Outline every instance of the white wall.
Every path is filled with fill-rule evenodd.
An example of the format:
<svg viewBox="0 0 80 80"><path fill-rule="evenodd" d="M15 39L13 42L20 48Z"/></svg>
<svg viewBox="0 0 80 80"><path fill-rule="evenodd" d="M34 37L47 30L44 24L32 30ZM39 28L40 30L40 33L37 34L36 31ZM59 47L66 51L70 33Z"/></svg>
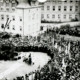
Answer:
<svg viewBox="0 0 80 80"><path fill-rule="evenodd" d="M19 9L18 7L17 12L17 16L19 16L19 15L23 17L23 19L22 24L18 23L17 22L17 26L22 25L23 30L22 35L32 35L39 31L40 30L41 22L41 8L39 7L35 7L33 8L24 8L20 9L22 8Z"/></svg>
<svg viewBox="0 0 80 80"><path fill-rule="evenodd" d="M76 14L77 16L77 18L80 19L80 15L79 12L80 14L80 9L79 2L77 3L76 4L75 0L72 1L74 2L70 3L69 0L68 1L67 3L63 2L60 3L56 2L52 2L52 1L44 3L43 7L44 5L44 10L42 10L42 14L44 14L44 18L41 20L45 20L44 19L48 21L63 21L61 22L66 21L70 21L71 19L70 20L69 15L71 15L73 20L74 19ZM67 11L64 11L64 6L67 6ZM78 6L78 11L75 11L75 6ZM61 6L61 11L58 10L58 6ZM47 10L47 6L50 6L50 10ZM53 11L53 6L55 6L55 11ZM70 11L70 6L72 6L72 11ZM52 18L53 13L55 16L55 18ZM47 14L49 14L49 18L47 18ZM59 20L58 15L60 15L60 19ZM64 18L64 15L66 15L66 18Z"/></svg>
<svg viewBox="0 0 80 80"><path fill-rule="evenodd" d="M12 7L10 6L8 6L9 10L10 11L6 11L5 3L3 6L2 6L4 10L2 11L0 11L0 19L1 19L1 15L4 15L4 19L5 20L0 20L0 31L1 31L5 30L1 28L1 24L4 24L5 26L7 19L6 15L9 15L9 22L11 19L10 26L9 24L10 28L8 30L6 27L5 31L14 33L14 34L29 35L33 35L39 31L40 30L41 22L41 7L37 5L39 4L35 3L37 4L30 6L27 2L27 4L21 6L26 6L24 8L22 7L18 8L20 7L14 7L15 11L12 11ZM13 15L15 18L15 20L13 20ZM13 25L15 28L15 30L13 30ZM20 21L20 17L22 20L23 21ZM22 28L22 30L19 29Z"/></svg>
<svg viewBox="0 0 80 80"><path fill-rule="evenodd" d="M40 28L41 19L40 14L41 16L40 9L41 8L32 8L30 9L24 9L24 35L28 34L31 35L40 30L39 28Z"/></svg>

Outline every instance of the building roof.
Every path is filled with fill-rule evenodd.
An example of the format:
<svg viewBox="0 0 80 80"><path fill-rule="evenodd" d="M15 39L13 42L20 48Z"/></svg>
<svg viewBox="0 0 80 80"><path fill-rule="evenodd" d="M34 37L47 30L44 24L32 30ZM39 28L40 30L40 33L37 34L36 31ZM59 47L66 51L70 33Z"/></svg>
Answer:
<svg viewBox="0 0 80 80"><path fill-rule="evenodd" d="M27 8L31 6L27 3L19 3L19 5L15 7L20 8Z"/></svg>
<svg viewBox="0 0 80 80"><path fill-rule="evenodd" d="M15 7L20 9L21 7L21 9L24 8L25 9L30 8L41 7L39 5L35 6L37 5L31 5L31 6L27 3L21 3L17 6Z"/></svg>
<svg viewBox="0 0 80 80"><path fill-rule="evenodd" d="M40 5L39 7L37 0L36 2L32 1L31 4L31 5L26 1L24 0L23 2L19 2L19 4L15 7L18 8L22 8L26 9L27 8L40 7Z"/></svg>
<svg viewBox="0 0 80 80"><path fill-rule="evenodd" d="M46 0L49 1L66 1L64 0Z"/></svg>

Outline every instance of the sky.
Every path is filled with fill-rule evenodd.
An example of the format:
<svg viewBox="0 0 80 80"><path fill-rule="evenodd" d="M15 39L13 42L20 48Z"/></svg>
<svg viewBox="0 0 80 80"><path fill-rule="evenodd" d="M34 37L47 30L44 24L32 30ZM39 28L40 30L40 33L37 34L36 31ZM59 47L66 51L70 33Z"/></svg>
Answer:
<svg viewBox="0 0 80 80"><path fill-rule="evenodd" d="M37 0L40 2L45 2L47 0Z"/></svg>
<svg viewBox="0 0 80 80"><path fill-rule="evenodd" d="M47 1L45 0L39 0L37 1L43 2ZM25 0L17 0L20 2L27 1Z"/></svg>
<svg viewBox="0 0 80 80"><path fill-rule="evenodd" d="M47 0L37 0L40 2L45 2ZM66 1L64 0L59 0L62 1Z"/></svg>
<svg viewBox="0 0 80 80"><path fill-rule="evenodd" d="M37 0L40 2L45 2L47 0ZM17 0L20 2L27 1L25 0ZM63 1L65 0L60 0Z"/></svg>

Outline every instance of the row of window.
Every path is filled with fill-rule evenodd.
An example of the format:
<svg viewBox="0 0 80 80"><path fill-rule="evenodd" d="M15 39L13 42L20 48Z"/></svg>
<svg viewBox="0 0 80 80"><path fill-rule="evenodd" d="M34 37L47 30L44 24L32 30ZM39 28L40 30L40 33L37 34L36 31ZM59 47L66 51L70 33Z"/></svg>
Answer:
<svg viewBox="0 0 80 80"><path fill-rule="evenodd" d="M29 9L29 13L30 12L33 10ZM37 8L36 10L38 11L40 9Z"/></svg>
<svg viewBox="0 0 80 80"><path fill-rule="evenodd" d="M10 7L8 6L15 7L16 5L16 3L10 3L12 4L8 3L5 3L5 7ZM4 3L2 2L0 2L0 6L4 6Z"/></svg>
<svg viewBox="0 0 80 80"><path fill-rule="evenodd" d="M6 10L7 11L15 11L16 9L17 8L7 7L6 8L0 7L0 11ZM37 8L36 10L38 11L40 9ZM29 8L29 13L31 11Z"/></svg>
<svg viewBox="0 0 80 80"><path fill-rule="evenodd" d="M1 20L4 20L5 19L4 15L1 15ZM15 16L12 16L12 20L15 21ZM6 19L9 19L9 15L6 15ZM22 21L22 19L23 18L19 17L19 21Z"/></svg>
<svg viewBox="0 0 80 80"><path fill-rule="evenodd" d="M63 0L65 1L58 0L60 1L53 0L53 2L60 2L58 3L65 2L65 3L70 2L70 3L74 2L78 3L80 1L78 0Z"/></svg>
<svg viewBox="0 0 80 80"><path fill-rule="evenodd" d="M52 17L53 18L57 18L58 17L59 20L61 17L61 15L59 13L57 17L55 17L57 16L53 14ZM63 15L63 18L66 19L67 17L67 15ZM50 15L48 13L46 17L49 18L50 18ZM44 14L41 15L42 19L44 18ZM69 15L70 20L72 17L72 15ZM77 16L79 15L75 15L75 18L79 17Z"/></svg>
<svg viewBox="0 0 80 80"><path fill-rule="evenodd" d="M73 11L74 7L72 6L69 7L71 8L67 8L67 6L63 6L65 7L63 8L65 12L66 11L69 9L71 11ZM78 11L79 7L77 6L75 6L75 11ZM57 9L56 6L53 6L53 11L55 11ZM62 6L58 6L58 11L61 11L62 8L60 7ZM47 10L50 10L50 6L47 6ZM42 10L44 10L44 6L43 5Z"/></svg>
<svg viewBox="0 0 80 80"><path fill-rule="evenodd" d="M3 24L1 24L1 28L4 29L5 25ZM15 25L13 25L12 28L12 30L15 30ZM8 24L6 29L10 29L9 25ZM22 27L20 25L20 31L22 31Z"/></svg>
<svg viewBox="0 0 80 80"><path fill-rule="evenodd" d="M11 7L15 7L16 5L17 4L13 3L12 2ZM6 3L6 7L8 7L10 4L11 3Z"/></svg>
<svg viewBox="0 0 80 80"><path fill-rule="evenodd" d="M1 11L6 11L4 10L9 11L15 11L15 9L14 8L10 9L12 8L6 8L6 9L1 7L0 10Z"/></svg>
<svg viewBox="0 0 80 80"><path fill-rule="evenodd" d="M5 15L1 15L0 19L1 17L1 21L2 21L6 18L7 19L15 21L15 19L16 21L15 16L12 16L10 17L9 15L3 16ZM31 19L31 16L29 16L29 19L35 20L33 19L38 19L38 13L36 17L34 13ZM19 17L19 21L22 21L22 17ZM12 17L12 20L11 18ZM9 18L10 18L10 19L9 19Z"/></svg>

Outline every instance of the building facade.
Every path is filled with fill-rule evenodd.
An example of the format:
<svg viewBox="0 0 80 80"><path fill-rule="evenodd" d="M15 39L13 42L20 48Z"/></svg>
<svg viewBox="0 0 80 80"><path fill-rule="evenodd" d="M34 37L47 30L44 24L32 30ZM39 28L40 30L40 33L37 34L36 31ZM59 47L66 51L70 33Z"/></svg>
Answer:
<svg viewBox="0 0 80 80"><path fill-rule="evenodd" d="M47 0L43 5L42 3L43 6L41 12L41 20L44 21L55 22L53 21L61 22L74 21L78 20L76 21L80 20L80 1L78 0L63 0L65 1L57 0Z"/></svg>
<svg viewBox="0 0 80 80"><path fill-rule="evenodd" d="M5 31L8 32L14 33L17 34L26 35L30 35L34 34L34 33L39 31L40 30L41 16L41 8L38 4L38 2L34 0L30 3L28 3L28 0L22 0L22 3L21 0L19 1L21 2L19 2L15 0L0 0L0 20L1 18L0 23L0 31L4 31L4 29L5 27Z"/></svg>

